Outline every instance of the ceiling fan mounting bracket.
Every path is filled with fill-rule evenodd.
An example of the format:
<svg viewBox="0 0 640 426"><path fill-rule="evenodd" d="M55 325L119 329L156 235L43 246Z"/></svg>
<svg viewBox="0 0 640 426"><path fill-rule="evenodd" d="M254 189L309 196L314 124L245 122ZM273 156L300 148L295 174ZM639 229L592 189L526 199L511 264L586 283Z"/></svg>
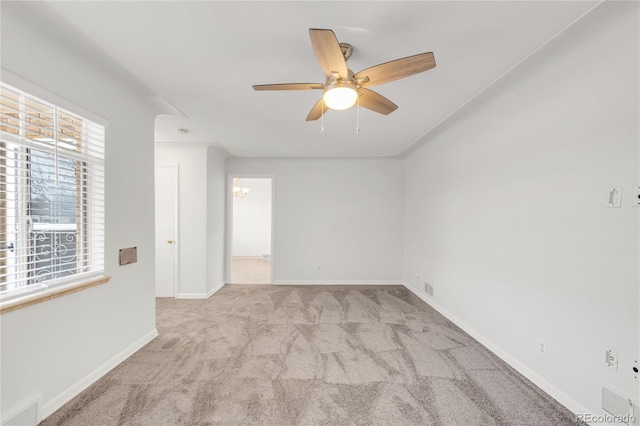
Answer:
<svg viewBox="0 0 640 426"><path fill-rule="evenodd" d="M346 61L352 56L353 50L353 46L348 43L339 43L339 45L345 60Z"/></svg>

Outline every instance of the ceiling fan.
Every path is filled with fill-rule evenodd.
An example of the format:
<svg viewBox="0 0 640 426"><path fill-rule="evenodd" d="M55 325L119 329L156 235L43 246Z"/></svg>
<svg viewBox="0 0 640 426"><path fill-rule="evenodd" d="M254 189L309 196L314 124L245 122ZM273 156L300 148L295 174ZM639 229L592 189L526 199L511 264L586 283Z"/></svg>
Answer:
<svg viewBox="0 0 640 426"><path fill-rule="evenodd" d="M253 85L255 91L275 90L324 90L323 96L313 107L307 117L307 121L318 120L328 109L341 110L348 109L358 101L360 106L382 114L387 115L399 107L383 96L369 89L369 87L389 82L432 69L436 66L433 52L424 53L399 59L373 66L357 73L347 68L346 62L350 57L353 51L352 46L347 43L339 43L333 31L329 29L313 29L309 30L312 44L317 58L326 76L326 83L293 83Z"/></svg>

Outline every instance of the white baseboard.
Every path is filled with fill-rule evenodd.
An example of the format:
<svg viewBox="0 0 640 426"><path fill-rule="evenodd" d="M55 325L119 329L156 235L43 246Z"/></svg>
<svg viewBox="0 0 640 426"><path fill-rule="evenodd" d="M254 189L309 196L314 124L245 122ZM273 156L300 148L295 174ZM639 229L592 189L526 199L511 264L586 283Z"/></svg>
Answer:
<svg viewBox="0 0 640 426"><path fill-rule="evenodd" d="M206 299L207 297L207 293L179 293L174 297L177 299Z"/></svg>
<svg viewBox="0 0 640 426"><path fill-rule="evenodd" d="M175 296L176 299L206 299L210 297L224 286L225 284L224 282L220 282L214 287L206 293L180 293Z"/></svg>
<svg viewBox="0 0 640 426"><path fill-rule="evenodd" d="M74 384L47 402L43 404L41 411L42 419L41 417L40 422L53 413L69 401L87 388L118 365L159 335L155 328L146 334L110 359L102 365Z"/></svg>
<svg viewBox="0 0 640 426"><path fill-rule="evenodd" d="M372 285L370 286L379 285L403 285L403 282L399 281L391 281L369 280L280 280L272 282L275 285Z"/></svg>
<svg viewBox="0 0 640 426"><path fill-rule="evenodd" d="M591 412L582 405L515 358L493 342L441 306L431 298L412 287L407 282L402 283L407 289L459 327L509 365L573 413L588 413Z"/></svg>
<svg viewBox="0 0 640 426"><path fill-rule="evenodd" d="M208 298L210 297L218 291L225 285L224 281L223 281L219 283L206 293L206 298Z"/></svg>

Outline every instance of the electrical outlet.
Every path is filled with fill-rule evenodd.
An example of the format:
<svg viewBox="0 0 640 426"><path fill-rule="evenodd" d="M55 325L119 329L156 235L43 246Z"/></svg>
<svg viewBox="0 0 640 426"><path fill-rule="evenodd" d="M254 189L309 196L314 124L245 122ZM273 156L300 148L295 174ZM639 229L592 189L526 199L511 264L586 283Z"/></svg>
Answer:
<svg viewBox="0 0 640 426"><path fill-rule="evenodd" d="M639 375L639 367L638 360L635 360L633 363L632 368L632 372L634 379L638 379Z"/></svg>
<svg viewBox="0 0 640 426"><path fill-rule="evenodd" d="M539 339L538 342L538 351L540 354L541 355L546 357L547 355L547 346L546 342L541 339Z"/></svg>
<svg viewBox="0 0 640 426"><path fill-rule="evenodd" d="M614 187L610 189L608 196L608 200L607 207L612 208L620 208L621 206L622 191L622 187Z"/></svg>
<svg viewBox="0 0 640 426"><path fill-rule="evenodd" d="M616 370L618 369L618 353L610 349L608 349L605 354L605 362L607 366L611 369Z"/></svg>

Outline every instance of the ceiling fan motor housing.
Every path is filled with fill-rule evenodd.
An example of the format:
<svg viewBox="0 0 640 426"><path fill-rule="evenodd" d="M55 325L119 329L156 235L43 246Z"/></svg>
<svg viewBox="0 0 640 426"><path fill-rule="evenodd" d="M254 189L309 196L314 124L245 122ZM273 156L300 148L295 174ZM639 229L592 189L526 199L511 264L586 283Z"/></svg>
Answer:
<svg viewBox="0 0 640 426"><path fill-rule="evenodd" d="M335 83L340 82L349 84L353 84L355 85L356 80L355 80L353 71L349 69L348 70L348 74L347 78L340 78L340 76L336 73L332 76L327 76L327 78L325 84L325 90L330 86Z"/></svg>

